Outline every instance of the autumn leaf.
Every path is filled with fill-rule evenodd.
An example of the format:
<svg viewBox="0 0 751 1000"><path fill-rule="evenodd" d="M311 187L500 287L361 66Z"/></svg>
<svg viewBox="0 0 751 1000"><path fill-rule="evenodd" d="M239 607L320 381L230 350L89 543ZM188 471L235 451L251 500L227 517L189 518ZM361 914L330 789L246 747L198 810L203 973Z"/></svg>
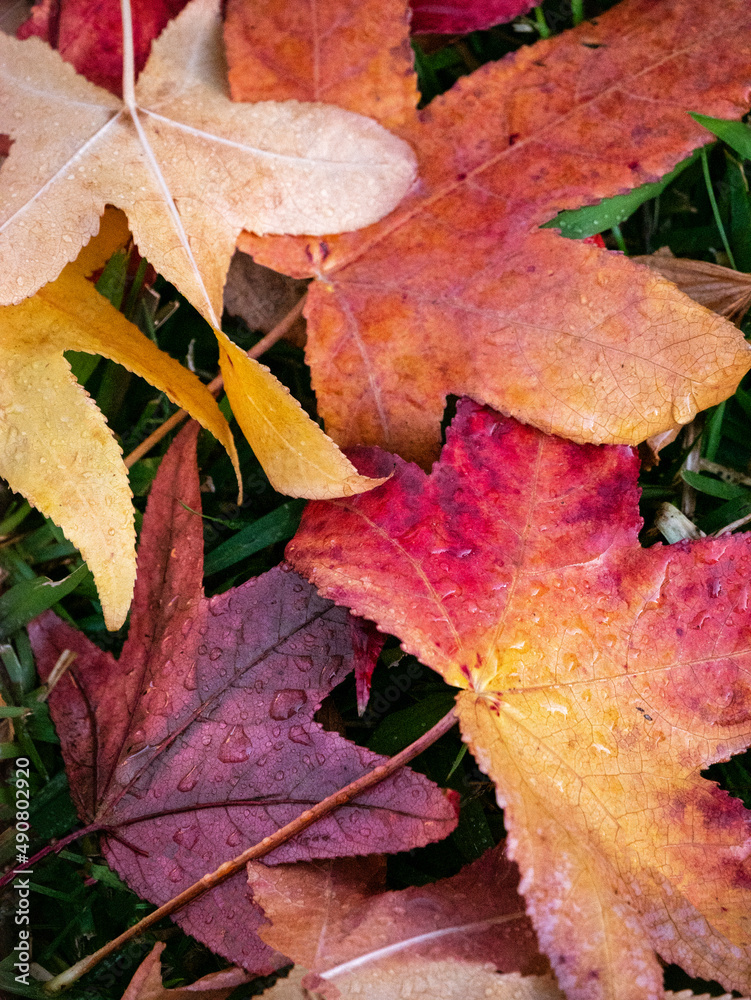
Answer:
<svg viewBox="0 0 751 1000"><path fill-rule="evenodd" d="M405 648L462 690L457 700L462 732L481 768L495 780L513 857L522 871L521 889L541 943L569 999L655 1000L662 995L662 971L652 952L700 977L748 992L751 973L751 873L747 864L751 817L739 801L700 776L701 769L741 751L749 744L751 634L748 589L751 549L744 535L640 549L636 455L627 448L582 447L538 432L465 400L449 433L442 457L430 476L400 461L393 481L369 497L308 506L287 557L327 595L400 637ZM368 462L372 472L382 455Z"/></svg>
<svg viewBox="0 0 751 1000"><path fill-rule="evenodd" d="M64 648L74 651L78 658L49 697L50 709L60 737L74 801L82 822L101 831L106 859L137 893L159 905L383 760L311 721L324 696L354 667L353 618L322 599L296 574L282 567L208 600L202 593L202 529L198 478L195 462L195 429L185 430L162 461L145 514L129 637L118 661L50 613L30 625L30 635L42 677L46 677ZM362 853L405 850L446 836L457 822L453 807L432 782L406 769L317 824L269 856L272 863ZM248 900L244 876L239 874L179 912L176 919L184 929L218 953L254 972L266 972L282 962L254 933L262 914Z"/></svg>
<svg viewBox="0 0 751 1000"><path fill-rule="evenodd" d="M751 275L726 267L708 262L675 257L667 246L652 254L640 256L638 260L660 273L696 301L740 324L751 303Z"/></svg>
<svg viewBox="0 0 751 1000"><path fill-rule="evenodd" d="M115 630L124 623L130 604L136 572L135 529L128 476L119 447L101 412L76 380L62 352L74 350L104 355L147 379L176 403L186 409L223 444L232 460L239 479L239 466L231 431L213 396L197 377L160 349L108 302L85 277L105 262L124 235L119 212L105 215L102 230L58 278L18 305L0 308L0 368L4 376L0 385L0 474L46 516L52 518L79 549L94 574L107 627Z"/></svg>
<svg viewBox="0 0 751 1000"><path fill-rule="evenodd" d="M288 955L311 972L302 985L327 997L376 996L379 983L401 984L409 972L438 981L436 969L455 964L455 977L467 980L491 964L497 971L530 973L548 973L547 962L538 954L536 938L524 910L524 901L517 895L518 871L504 856L502 844L454 876L425 886L386 892L385 862L378 858L352 859L270 867L252 861L248 866L249 884L271 925L260 928L261 937L272 947Z"/></svg>
<svg viewBox="0 0 751 1000"><path fill-rule="evenodd" d="M123 995L121 1000L227 1000L238 987L249 982L252 977L242 969L233 967L209 974L183 988L167 988L162 985L161 958L165 943L157 942L140 965Z"/></svg>
<svg viewBox="0 0 751 1000"><path fill-rule="evenodd" d="M2 170L4 183L0 212L0 302L17 303L57 276L88 239L108 201L126 211L137 246L159 272L178 287L213 326L219 340L227 393L239 422L278 490L305 497L341 495L370 487L264 367L246 357L220 330L222 290L237 236L244 226L258 232L324 233L362 226L383 216L398 202L414 180L414 157L408 146L372 121L339 109L288 102L242 107L231 103L226 94L218 0L194 0L154 43L146 67L135 85L127 46L124 55L124 101L76 75L60 55L33 37L23 42L1 35L0 128L15 140Z"/></svg>
<svg viewBox="0 0 751 1000"><path fill-rule="evenodd" d="M478 30L484 30L501 23L509 21L529 11L534 4L534 0L451 0L451 2L436 2L436 0L411 0L412 14L411 28L414 34L430 33L463 34Z"/></svg>
<svg viewBox="0 0 751 1000"><path fill-rule="evenodd" d="M308 358L321 414L332 437L341 445L378 444L428 466L437 454L446 396L468 394L542 429L581 441L635 443L671 427L730 394L749 365L749 348L730 325L697 306L656 275L616 255L564 239L538 227L566 209L593 203L657 179L711 137L687 113L692 110L737 119L748 110L751 69L748 47L738 43L750 26L751 9L740 0L718 5L707 0L627 0L594 21L477 70L417 114L408 93L414 85L403 3L330 4L320 22L300 25L295 2L259 8L233 0L226 25L231 91L238 101L280 95L313 99L319 90L336 94L337 103L376 116L412 144L418 155L421 183L388 218L358 234L320 240L242 236L238 245L261 263L297 277L315 276L308 298ZM383 54L376 77L370 75L370 35L360 47L351 42L378 15ZM266 36L263 64L243 55L246 43ZM288 34L294 39L296 73L289 73Z"/></svg>
<svg viewBox="0 0 751 1000"><path fill-rule="evenodd" d="M75 66L76 70L92 82L119 96L122 94L122 67L123 55L121 9L119 3L108 0L43 0L34 6L27 21L23 23L16 34L19 39L38 37L58 50L65 60ZM186 0L132 0L134 62L136 72L141 72L146 62L152 41L186 5Z"/></svg>

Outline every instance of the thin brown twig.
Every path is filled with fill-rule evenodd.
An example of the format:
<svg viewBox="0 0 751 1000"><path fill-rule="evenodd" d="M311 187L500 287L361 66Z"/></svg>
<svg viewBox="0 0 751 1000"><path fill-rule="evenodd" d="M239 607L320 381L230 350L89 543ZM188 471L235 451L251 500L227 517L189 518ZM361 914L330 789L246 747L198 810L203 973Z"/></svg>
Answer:
<svg viewBox="0 0 751 1000"><path fill-rule="evenodd" d="M247 353L248 357L254 360L258 358L285 335L295 321L302 313L307 297L306 292L285 316L255 345ZM129 468L146 454L172 430L181 424L190 415L186 410L180 409L167 419L124 459L125 467ZM220 373L206 387L216 396L223 386L223 379Z"/></svg>
<svg viewBox="0 0 751 1000"><path fill-rule="evenodd" d="M44 990L54 994L69 986L132 938L142 933L165 917L170 915L243 869L248 862L266 855L339 807L351 801L370 788L381 782L417 756L452 728L457 719L453 707L441 720L417 740L392 758L302 813L294 820L212 872L205 875L197 882L144 918L94 953L84 958L45 984Z"/></svg>

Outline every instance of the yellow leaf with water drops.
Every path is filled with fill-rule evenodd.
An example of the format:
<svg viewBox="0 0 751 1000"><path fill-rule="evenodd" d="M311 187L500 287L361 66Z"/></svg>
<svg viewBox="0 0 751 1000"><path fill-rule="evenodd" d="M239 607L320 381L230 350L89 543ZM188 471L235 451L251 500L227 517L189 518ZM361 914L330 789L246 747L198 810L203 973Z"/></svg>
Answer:
<svg viewBox="0 0 751 1000"><path fill-rule="evenodd" d="M101 599L107 628L116 629L124 623L131 600L136 569L134 519L128 476L119 447L98 408L75 379L62 353L67 349L101 354L143 377L187 410L225 446L240 477L231 431L214 398L195 375L163 352L110 304L80 272L102 256L94 246L83 262L67 266L59 278L19 305L0 308L0 474L42 512L56 522L79 549L92 570Z"/></svg>
<svg viewBox="0 0 751 1000"><path fill-rule="evenodd" d="M336 445L305 412L299 403L266 367L252 360L223 334L218 332L220 347L220 362L225 387L234 415L275 489L279 492L312 499L329 499L361 493L382 484L390 477L372 478L361 475Z"/></svg>

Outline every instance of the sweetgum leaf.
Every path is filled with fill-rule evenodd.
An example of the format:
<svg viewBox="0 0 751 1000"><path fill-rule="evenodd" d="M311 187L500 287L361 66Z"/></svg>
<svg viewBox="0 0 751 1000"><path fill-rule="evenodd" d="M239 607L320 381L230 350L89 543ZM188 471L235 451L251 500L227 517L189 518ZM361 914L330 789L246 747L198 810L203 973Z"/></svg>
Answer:
<svg viewBox="0 0 751 1000"><path fill-rule="evenodd" d="M237 106L227 96L219 0L193 0L154 43L145 67L126 102L75 74L71 66L36 37L21 41L0 34L0 130L12 136L13 144L3 165L0 195L0 303L16 304L54 278L88 240L107 202L125 210L141 253L196 306L216 330L227 392L239 423L277 490L304 497L343 495L375 485L358 477L346 459L263 366L247 358L220 330L222 291L237 236L245 226L260 232L326 233L366 225L390 211L414 181L415 161L409 146L373 121L338 108L292 102Z"/></svg>
<svg viewBox="0 0 751 1000"><path fill-rule="evenodd" d="M327 595L400 637L405 648L462 690L457 699L461 728L482 769L495 780L513 857L522 871L521 889L543 947L569 999L659 1000L663 973L652 951L696 976L747 992L751 983L751 816L742 803L700 776L701 769L748 746L751 718L751 544L746 535L640 548L636 456L628 448L580 446L544 434L464 400L432 475L399 461L394 479L370 497L309 506L287 557Z"/></svg>
<svg viewBox="0 0 751 1000"><path fill-rule="evenodd" d="M300 277L315 276L308 298L308 357L321 413L329 433L342 445L378 444L427 466L436 457L446 396L468 394L540 428L581 441L633 443L687 421L699 410L729 395L749 365L749 349L732 326L702 309L655 275L617 255L566 240L539 227L563 210L589 205L659 179L707 139L708 134L687 112L739 119L748 109L751 53L743 41L751 27L751 8L742 0L626 0L599 18L476 71L418 113L394 107L390 76L384 85L385 111L392 128L416 148L421 182L388 218L358 234L315 240L242 236L238 245L260 263ZM368 54L352 42L358 10L369 17L370 4L338 4L349 32L332 32L333 2L324 21L295 36L298 74L286 76L282 32L300 4L290 1L257 8L253 39L267 33L266 60L277 73L234 74L241 57L231 43L228 48L233 98L307 95L311 88L300 79L306 65L328 79L354 48L350 85L337 88L337 99L358 110ZM412 73L403 14L394 2L384 7L381 26L390 69L402 87ZM364 93L366 113L378 115L377 86ZM240 30L240 20L230 7L226 36Z"/></svg>
<svg viewBox="0 0 751 1000"><path fill-rule="evenodd" d="M48 703L60 737L72 793L81 820L101 828L104 856L132 889L159 905L384 759L314 724L311 717L324 697L353 668L352 617L323 599L293 571L280 567L208 601L202 593L202 529L195 452L195 424L179 436L160 466L145 514L130 634L118 662L49 612L29 629L42 677L46 677L64 648L78 653L77 660L51 694ZM454 809L435 785L414 772L405 771L328 817L269 857L272 862L408 849L445 836L455 825ZM236 876L178 913L176 920L188 932L234 962L256 972L269 971L282 961L253 933L262 916L248 899L244 876Z"/></svg>
<svg viewBox="0 0 751 1000"><path fill-rule="evenodd" d="M501 844L453 877L420 887L390 893L385 890L385 864L377 859L353 859L270 868L254 862L248 864L249 884L271 925L260 930L263 939L312 973L303 984L327 997L372 996L379 982L390 980L394 991L410 971L425 971L437 962L453 962L466 977L486 963L503 972L543 973L549 971L547 962L538 952L536 938L524 910L524 900L517 894L518 870L505 856Z"/></svg>

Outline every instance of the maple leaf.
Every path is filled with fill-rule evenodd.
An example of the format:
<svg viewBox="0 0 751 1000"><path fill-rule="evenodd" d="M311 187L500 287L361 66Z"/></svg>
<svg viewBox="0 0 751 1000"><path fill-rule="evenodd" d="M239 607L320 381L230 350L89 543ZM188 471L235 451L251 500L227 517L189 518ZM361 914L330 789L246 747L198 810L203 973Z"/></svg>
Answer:
<svg viewBox="0 0 751 1000"><path fill-rule="evenodd" d="M107 627L116 630L126 621L136 573L134 518L128 476L118 445L101 412L75 378L62 352L74 350L104 355L145 378L193 416L222 443L232 460L239 479L238 460L230 428L210 392L197 377L160 349L105 299L85 277L100 267L128 234L120 213L110 210L104 217L101 230L60 277L17 306L0 308L0 475L59 526L81 551L95 578Z"/></svg>
<svg viewBox="0 0 751 1000"><path fill-rule="evenodd" d="M91 235L107 201L125 210L141 253L196 306L215 329L227 393L239 423L278 491L304 496L331 496L371 488L268 370L251 360L220 331L222 289L237 235L245 226L259 232L324 233L360 226L377 219L393 208L414 180L414 157L407 145L374 122L341 109L288 102L241 107L227 99L218 0L193 0L154 43L145 69L134 85L131 46L124 51L123 101L75 74L56 52L35 38L21 41L0 35L0 128L15 140L1 171L4 182L0 204L0 303L16 303L56 277Z"/></svg>
<svg viewBox="0 0 751 1000"><path fill-rule="evenodd" d="M61 742L72 793L81 820L101 831L106 859L137 893L159 905L383 760L311 721L322 699L354 666L353 633L359 626L347 613L324 600L298 575L281 567L210 600L202 596L202 532L199 485L195 461L195 428L181 433L161 463L145 515L129 637L118 661L50 613L31 623L30 634L41 676L46 677L64 648L74 651L78 658L48 699ZM318 823L269 856L272 862L408 849L445 836L457 822L452 804L433 783L406 769ZM249 900L244 876L239 874L185 908L175 917L182 927L212 949L254 972L269 971L282 961L252 932L262 916Z"/></svg>
<svg viewBox="0 0 751 1000"><path fill-rule="evenodd" d="M538 953L535 935L524 911L524 902L517 893L518 871L504 856L502 844L451 878L427 885L394 892L385 892L385 861L378 858L352 859L273 867L250 861L248 866L249 886L271 925L260 928L261 937L272 947L282 951L311 972L302 985L327 997L360 995L373 996L379 982L402 982L408 970L435 980L451 962L458 966L454 977L466 980L492 963L495 969L529 974L548 972L547 961Z"/></svg>
<svg viewBox="0 0 751 1000"><path fill-rule="evenodd" d="M741 751L749 744L751 635L748 585L751 551L747 537L733 536L641 549L638 540L638 458L629 448L580 446L554 438L465 400L461 405L441 457L430 476L400 460L394 480L369 497L309 505L287 557L327 595L400 637L404 647L462 690L457 699L460 726L481 767L496 782L512 855L519 865L529 914L568 997L655 1000L662 995L662 972L652 950L695 975L747 991L751 982L751 812L699 773L703 767Z"/></svg>
<svg viewBox="0 0 751 1000"><path fill-rule="evenodd" d="M749 366L749 348L731 326L692 303L661 278L621 257L537 228L558 214L657 179L710 137L686 112L711 107L718 116L740 118L748 109L751 58L739 39L750 26L751 8L741 0L718 5L708 0L627 0L594 21L478 69L417 114L403 3L326 4L321 19L301 25L295 2L267 6L232 0L225 27L232 95L239 100L335 93L337 102L387 122L417 150L421 182L389 217L360 233L321 241L242 234L238 246L263 264L299 277L316 276L308 297L308 357L321 415L331 436L341 445L377 444L427 465L437 454L446 395L468 394L538 427L580 441L633 443L691 419L696 411L728 396ZM353 41L379 10L382 57L368 87L370 34L360 48ZM264 60L241 54L265 35ZM295 52L296 72L289 72L290 48Z"/></svg>

